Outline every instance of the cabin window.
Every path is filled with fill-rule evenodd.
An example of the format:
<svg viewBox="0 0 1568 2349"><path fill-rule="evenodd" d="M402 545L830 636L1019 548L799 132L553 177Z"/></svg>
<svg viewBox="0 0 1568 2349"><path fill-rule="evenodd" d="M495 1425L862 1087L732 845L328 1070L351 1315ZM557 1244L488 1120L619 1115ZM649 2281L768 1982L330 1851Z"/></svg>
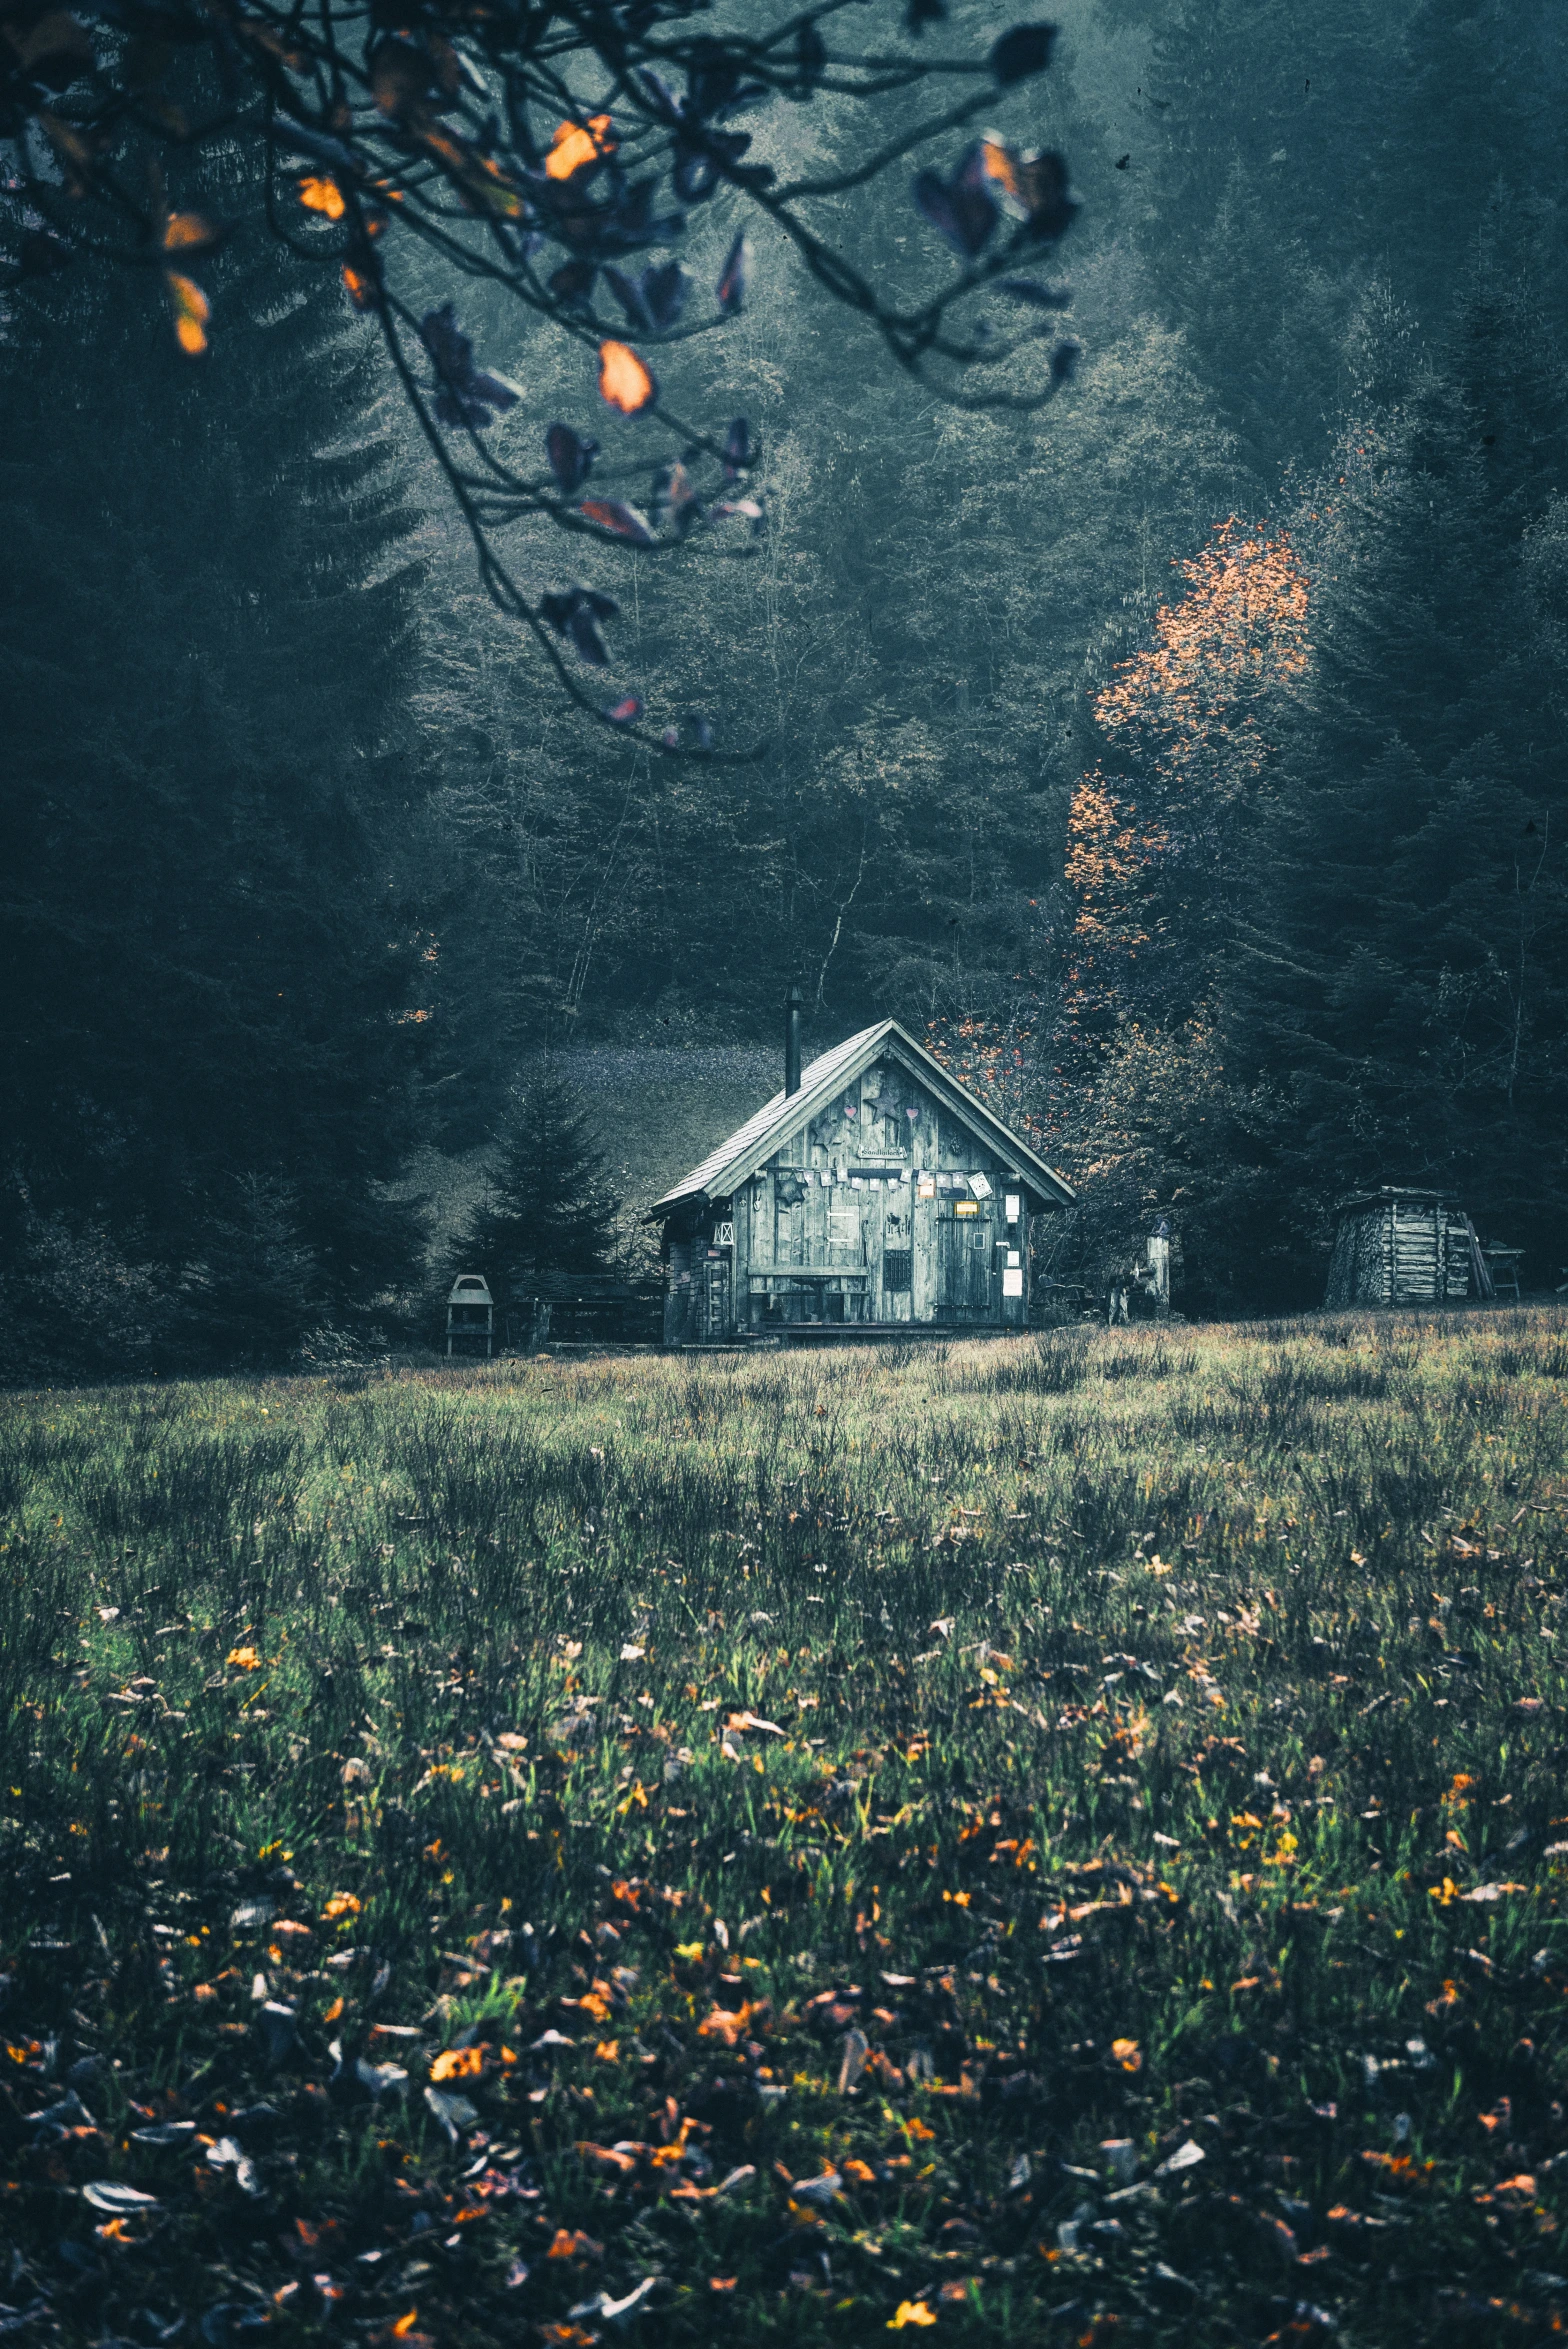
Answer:
<svg viewBox="0 0 1568 2349"><path fill-rule="evenodd" d="M884 1255L883 1272L883 1288L890 1293L909 1293L912 1285L912 1250L900 1248L887 1250Z"/></svg>
<svg viewBox="0 0 1568 2349"><path fill-rule="evenodd" d="M835 1186L828 1199L828 1236L830 1243L837 1245L852 1245L858 1243L860 1235L860 1204L848 1186Z"/></svg>

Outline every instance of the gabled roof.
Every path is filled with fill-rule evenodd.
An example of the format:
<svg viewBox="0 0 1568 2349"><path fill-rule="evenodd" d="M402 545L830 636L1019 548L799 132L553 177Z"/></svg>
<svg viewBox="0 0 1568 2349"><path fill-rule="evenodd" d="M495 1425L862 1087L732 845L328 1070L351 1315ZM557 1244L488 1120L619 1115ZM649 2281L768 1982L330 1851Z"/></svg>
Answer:
<svg viewBox="0 0 1568 2349"><path fill-rule="evenodd" d="M661 1220L689 1201L729 1196L824 1108L837 1093L881 1056L900 1061L925 1084L951 1115L1017 1170L1024 1185L1042 1205L1065 1206L1076 1201L1071 1186L943 1068L933 1055L893 1020L884 1020L850 1037L806 1066L796 1094L780 1092L646 1212L645 1221Z"/></svg>

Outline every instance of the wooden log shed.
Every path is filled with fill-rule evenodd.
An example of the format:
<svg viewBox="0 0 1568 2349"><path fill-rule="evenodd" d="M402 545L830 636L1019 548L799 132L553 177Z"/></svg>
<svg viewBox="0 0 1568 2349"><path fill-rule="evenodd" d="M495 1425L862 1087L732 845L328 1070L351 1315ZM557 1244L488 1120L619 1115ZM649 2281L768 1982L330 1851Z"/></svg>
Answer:
<svg viewBox="0 0 1568 2349"><path fill-rule="evenodd" d="M1386 1186L1347 1197L1339 1203L1339 1224L1326 1287L1325 1305L1336 1310L1360 1305L1455 1304L1470 1297L1491 1298L1495 1289L1473 1223L1462 1205L1439 1190Z"/></svg>
<svg viewBox="0 0 1568 2349"><path fill-rule="evenodd" d="M662 1228L666 1345L733 1344L775 1333L796 1341L852 1331L868 1336L910 1334L920 1329L1019 1328L1029 1319L1031 1222L1073 1204L1074 1191L895 1021L867 1027L799 1071L797 997L786 1013L786 1083L781 1091L647 1212Z"/></svg>

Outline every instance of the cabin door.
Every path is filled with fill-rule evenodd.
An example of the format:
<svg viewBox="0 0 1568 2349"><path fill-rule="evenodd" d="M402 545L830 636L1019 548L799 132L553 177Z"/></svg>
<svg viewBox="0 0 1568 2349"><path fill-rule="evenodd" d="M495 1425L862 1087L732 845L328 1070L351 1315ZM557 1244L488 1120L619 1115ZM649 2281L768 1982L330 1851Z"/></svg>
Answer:
<svg viewBox="0 0 1568 2349"><path fill-rule="evenodd" d="M991 1321L999 1318L994 1291L996 1286L994 1233L987 1202L972 1219L943 1214L938 1223L938 1317L971 1322Z"/></svg>
<svg viewBox="0 0 1568 2349"><path fill-rule="evenodd" d="M722 1341L731 1335L730 1293L731 1289L731 1258L728 1250L710 1250L700 1268L702 1280L702 1340L710 1343Z"/></svg>

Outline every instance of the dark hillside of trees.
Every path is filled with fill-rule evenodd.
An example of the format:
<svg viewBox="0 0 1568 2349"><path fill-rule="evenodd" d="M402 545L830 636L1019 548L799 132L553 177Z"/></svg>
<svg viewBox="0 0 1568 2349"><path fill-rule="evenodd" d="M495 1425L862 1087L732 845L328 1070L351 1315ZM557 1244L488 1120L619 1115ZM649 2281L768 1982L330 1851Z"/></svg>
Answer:
<svg viewBox="0 0 1568 2349"><path fill-rule="evenodd" d="M195 1362L280 1360L419 1326L424 1234L399 1179L417 1150L467 1154L501 1131L522 1061L552 1047L773 1043L781 994L799 980L819 1043L890 1012L994 1085L1084 1192L1072 1246L1087 1276L1160 1213L1178 1229L1189 1310L1235 1314L1318 1302L1337 1197L1358 1184L1444 1184L1549 1287L1568 1254L1568 170L1568 53L1550 0L1074 0L1031 119L1070 159L1083 213L1040 275L1072 282L1077 376L1039 416L965 412L908 380L854 315L814 298L780 236L758 227L747 306L720 335L679 345L684 405L744 408L761 443L762 522L696 532L678 560L522 531L518 567L613 588L615 651L752 759L666 759L582 722L477 589L471 552L371 333L337 283L247 230L206 268L224 330L199 366L181 360L141 273L62 274L8 294L3 334L4 969L11 1038L0 1196L0 1371L26 1378ZM486 445L528 467L554 417L590 424L581 346L526 331L494 286L462 289L464 330L522 389ZM757 156L795 172L849 161L859 118L833 93L748 116ZM901 167L827 206L891 272L932 243ZM694 219L686 266L716 279L736 225L725 193ZM941 37L980 53L1011 18L965 3ZM219 209L245 164L203 164ZM426 252L429 302L454 289Z"/></svg>

